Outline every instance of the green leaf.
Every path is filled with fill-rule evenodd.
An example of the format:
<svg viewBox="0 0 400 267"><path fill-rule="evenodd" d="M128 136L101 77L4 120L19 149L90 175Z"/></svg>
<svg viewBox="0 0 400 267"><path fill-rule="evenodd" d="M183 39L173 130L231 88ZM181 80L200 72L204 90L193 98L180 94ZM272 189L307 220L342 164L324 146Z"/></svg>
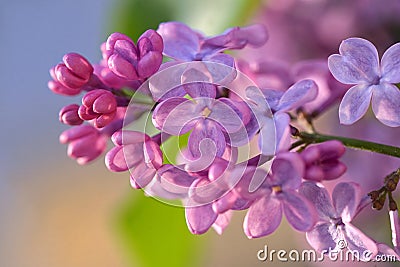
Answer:
<svg viewBox="0 0 400 267"><path fill-rule="evenodd" d="M119 237L126 251L126 255L132 264L131 266L150 267L168 266L177 267L198 266L198 257L205 237L192 235L187 228L183 208L167 205L149 197L144 196L142 191L137 191L129 197L117 212L116 221L116 229Z"/></svg>

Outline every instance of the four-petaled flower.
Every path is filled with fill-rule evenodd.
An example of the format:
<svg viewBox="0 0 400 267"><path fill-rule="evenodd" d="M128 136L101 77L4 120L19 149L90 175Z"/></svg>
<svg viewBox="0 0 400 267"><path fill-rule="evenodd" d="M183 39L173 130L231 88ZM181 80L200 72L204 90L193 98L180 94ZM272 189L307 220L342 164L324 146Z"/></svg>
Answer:
<svg viewBox="0 0 400 267"><path fill-rule="evenodd" d="M326 189L312 182L304 182L299 191L308 199L313 202L317 211L319 216L319 220L313 229L307 232L306 236L309 243L315 250L319 252L346 249L357 252L361 260L369 260L362 257L369 256L364 252L368 251L372 257L378 253L378 248L375 242L350 223L357 214L364 204L361 197L361 191L359 185L354 183L340 183L336 185L332 193L332 202Z"/></svg>
<svg viewBox="0 0 400 267"><path fill-rule="evenodd" d="M258 122L255 127L260 127L260 133L258 142L261 153L265 155L272 155L277 152L287 150L290 144L290 127L289 129L290 118L287 112L291 110L295 110L316 97L318 92L318 88L315 82L309 79L305 79L297 82L284 92L273 90L263 89L261 90L253 86L246 88L246 95L249 100L249 104Z"/></svg>
<svg viewBox="0 0 400 267"><path fill-rule="evenodd" d="M367 111L372 98L372 109L377 119L387 126L394 127L400 126L400 91L394 84L400 83L400 42L392 46L383 54L380 64L377 50L374 45L365 39L357 38L350 38L343 41L339 48L339 54L331 55L328 60L329 68L334 77L339 81L345 84L356 84L349 89L342 100L339 109L339 116L341 124L352 124L360 119Z"/></svg>
<svg viewBox="0 0 400 267"><path fill-rule="evenodd" d="M274 232L280 224L282 217L282 213L284 213L290 225L295 229L301 231L309 231L314 225L316 221L316 212L311 202L302 195L296 191L301 184L301 178L304 172L304 165L298 154L289 152L280 154L273 161L270 172L262 185L257 190L263 191L263 196L258 199L251 206L245 218L244 225L245 234L250 238L255 238L265 236Z"/></svg>

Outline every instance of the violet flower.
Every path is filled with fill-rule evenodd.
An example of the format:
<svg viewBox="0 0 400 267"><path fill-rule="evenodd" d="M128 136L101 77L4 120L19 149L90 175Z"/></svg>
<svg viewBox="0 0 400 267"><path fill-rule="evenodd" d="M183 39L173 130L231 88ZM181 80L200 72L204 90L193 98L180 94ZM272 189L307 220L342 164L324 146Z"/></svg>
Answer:
<svg viewBox="0 0 400 267"><path fill-rule="evenodd" d="M156 128L170 135L180 135L192 130L188 142L188 149L194 159L202 157L201 144L205 146L203 150L206 154L215 151L215 156L221 157L225 151L229 142L232 146L245 142L241 139L246 139L247 135L239 140L230 139L228 134L234 133L242 129L243 122L241 113L235 106L234 101L225 98L213 99L211 95L207 97L196 97L191 100L181 97L172 97L160 103L154 111L152 121ZM208 139L212 142L205 141ZM213 163L211 161L207 165Z"/></svg>
<svg viewBox="0 0 400 267"><path fill-rule="evenodd" d="M343 41L340 45L338 54L331 55L328 60L330 71L337 80L345 84L355 84L347 92L342 100L339 109L339 116L341 124L352 124L360 119L367 111L372 100L372 109L377 119L387 126L394 127L400 126L400 90L393 84L400 83L400 63L397 59L400 55L400 43L395 44L388 49L383 55L380 64L377 50L374 45L365 39L357 38L350 38Z"/></svg>
<svg viewBox="0 0 400 267"><path fill-rule="evenodd" d="M121 172L129 170L131 174L130 180L133 188L142 188L148 185L155 176L156 170L160 168L162 164L162 153L157 143L152 140L149 136L144 133L125 130L127 131L118 131L113 134L111 138L112 142L116 145L106 155L105 160L105 164L110 171Z"/></svg>
<svg viewBox="0 0 400 267"><path fill-rule="evenodd" d="M308 199L313 202L318 212L319 220L313 229L309 230L306 234L307 240L312 247L318 252L342 249L346 248L353 251L357 251L362 260L368 260L363 258L365 251L369 251L373 258L378 252L377 244L362 232L350 223L362 207L361 191L359 185L354 183L340 183L336 185L332 193L332 201L327 190L321 186L311 182L304 182L299 191Z"/></svg>
<svg viewBox="0 0 400 267"><path fill-rule="evenodd" d="M316 221L316 212L311 202L295 190L299 188L304 170L303 162L298 154L289 152L278 155L273 161L270 172L264 183L258 190L263 191L263 196L254 202L249 209L244 222L244 230L246 235L250 238L256 238L268 235L274 232L280 224L282 217L282 213L284 213L290 225L295 229L301 231L309 231L314 225Z"/></svg>
<svg viewBox="0 0 400 267"><path fill-rule="evenodd" d="M259 89L255 87L247 87L246 92L247 97L250 101L249 104L256 117L260 131L258 142L261 153L265 155L273 155L277 152L287 150L290 144L290 130L289 126L290 118L287 112L291 110L295 110L316 97L319 89L313 80L306 79L298 82L293 85L286 91L282 92L271 90L263 90L263 92Z"/></svg>
<svg viewBox="0 0 400 267"><path fill-rule="evenodd" d="M331 140L318 144L309 146L304 150L300 154L306 165L306 170L303 178L309 180L315 181L330 180L335 179L341 176L346 170L346 165L339 161L339 159L345 152L345 148L342 143L336 140Z"/></svg>
<svg viewBox="0 0 400 267"><path fill-rule="evenodd" d="M305 79L311 79L318 85L318 93L314 100L308 102L301 106L302 110L303 110L310 114L319 114L328 108L337 100L343 96L348 87L337 81L331 74L327 65L327 60L310 60L300 61L291 66L289 64L275 60L258 60L249 64L243 60L238 63L239 70L244 72L251 79L252 79L259 88L276 90L284 92L285 91L296 82Z"/></svg>
<svg viewBox="0 0 400 267"><path fill-rule="evenodd" d="M229 55L221 53L225 50L230 49L241 49L246 46L258 47L262 45L267 41L268 37L266 30L262 25L254 25L242 28L237 27L226 30L223 34L212 37L206 37L182 23L178 22L168 22L166 23L161 23L157 31L162 37L164 41L164 49L163 53L167 56L180 61L209 61L224 64L233 67L234 65L234 59Z"/></svg>
<svg viewBox="0 0 400 267"><path fill-rule="evenodd" d="M103 54L104 59L108 62L108 66L116 75L129 80L142 80L149 77L158 70L162 62L163 41L160 35L153 30L148 30L142 34L138 40L137 45L127 36L121 33L114 33L109 36L106 43L106 49Z"/></svg>

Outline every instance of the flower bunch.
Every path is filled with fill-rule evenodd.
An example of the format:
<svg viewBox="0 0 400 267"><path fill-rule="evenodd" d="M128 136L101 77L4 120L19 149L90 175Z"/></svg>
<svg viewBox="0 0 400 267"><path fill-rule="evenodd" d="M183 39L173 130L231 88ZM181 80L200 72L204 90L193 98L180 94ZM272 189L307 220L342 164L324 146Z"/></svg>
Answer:
<svg viewBox="0 0 400 267"><path fill-rule="evenodd" d="M350 38L341 43L338 54L330 56L327 62L309 61L296 64L292 69L271 67L265 62L254 63L236 59L223 51L260 47L268 41L267 29L260 25L232 28L217 36L208 37L179 22L167 22L160 25L157 31L149 29L135 42L122 33L113 33L101 47L103 58L98 64L93 65L81 55L74 53L65 54L62 62L50 70L52 78L48 85L53 92L66 96L84 93L81 104L71 104L61 109L59 116L61 123L73 126L61 134L60 141L68 144L68 155L82 165L97 159L105 151L109 138L115 146L104 155L107 169L114 172L130 172L131 187L143 189L148 195L166 201L179 199L184 207L188 229L195 234L203 234L212 227L219 233L223 232L235 210L248 210L244 223L244 232L250 239L272 234L278 227L284 214L293 229L307 233L307 240L315 250L338 249L339 241L345 241L348 249L375 254L389 251L398 257L400 228L396 205L390 204L395 250L374 241L351 224L352 219L369 203L381 209L387 196L395 204L393 195L400 177L399 171L394 172L379 191L364 194L359 184L342 182L337 184L330 197L328 190L323 187L323 181L339 179L347 170L341 159L347 147L367 150L400 158L400 148L354 139L323 135L316 131L313 120L343 97L339 110L340 121L344 124L352 124L366 113L370 102L377 118L388 127L400 126L400 92L396 86L400 79L399 49L397 44L388 49L379 63L377 50L369 41L358 38ZM272 70L280 90L264 86ZM174 148L178 154L171 157L169 142L175 139L185 144ZM355 84L350 90L345 84Z"/></svg>

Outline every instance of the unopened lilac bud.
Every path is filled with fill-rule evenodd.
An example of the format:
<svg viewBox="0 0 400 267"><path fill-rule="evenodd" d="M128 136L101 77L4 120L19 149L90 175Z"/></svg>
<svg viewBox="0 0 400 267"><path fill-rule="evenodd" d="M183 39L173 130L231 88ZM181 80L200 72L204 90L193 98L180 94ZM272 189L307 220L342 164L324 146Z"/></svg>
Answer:
<svg viewBox="0 0 400 267"><path fill-rule="evenodd" d="M93 72L93 68L91 64L82 56L76 53L68 53L63 58L63 63L58 64L54 69L57 80L63 85L69 88L76 89L80 88L89 82L91 76Z"/></svg>
<svg viewBox="0 0 400 267"><path fill-rule="evenodd" d="M72 96L80 94L81 90L80 89L76 90L76 89L67 88L57 81L52 80L48 82L48 88L52 91L57 94L68 96Z"/></svg>
<svg viewBox="0 0 400 267"><path fill-rule="evenodd" d="M100 156L104 151L106 147L107 138L103 135L97 129L90 125L79 125L71 128L63 132L60 136L60 142L64 144L69 143L67 152L69 157L76 159L79 164L86 164L94 160Z"/></svg>
<svg viewBox="0 0 400 267"><path fill-rule="evenodd" d="M55 67L52 67L49 72L53 80L49 81L48 84L48 88L52 91L57 94L69 96L77 95L81 92L81 88L70 88L66 87L60 83L57 79L57 76L55 72Z"/></svg>
<svg viewBox="0 0 400 267"><path fill-rule="evenodd" d="M158 70L162 62L162 51L163 45L161 36L153 30L148 30L139 38L137 47L135 44L128 36L120 33L114 33L109 36L106 43L106 49L103 53L103 55L107 61L109 67L116 75L129 80L138 80L148 78Z"/></svg>
<svg viewBox="0 0 400 267"><path fill-rule="evenodd" d="M79 125L83 123L83 120L79 117L78 113L79 105L75 104L71 104L62 108L59 113L59 118L60 122L61 122L68 125Z"/></svg>
<svg viewBox="0 0 400 267"><path fill-rule="evenodd" d="M346 166L338 160L345 153L345 148L341 142L335 140L331 140L326 142L311 146L308 147L300 154L306 164L306 171L304 177L304 179L315 181L330 180L335 179L339 177L347 170Z"/></svg>
<svg viewBox="0 0 400 267"><path fill-rule="evenodd" d="M98 128L102 128L111 122L114 118L116 114L117 106L117 102L114 95L110 92L106 90L101 89L97 89L89 92L83 97L82 102L83 105L79 107L78 113L80 118L84 120L93 120L94 125Z"/></svg>
<svg viewBox="0 0 400 267"><path fill-rule="evenodd" d="M138 42L138 46L139 46L140 40L145 38L149 40L151 44L152 50L159 52L162 52L164 47L162 38L156 31L149 29L151 30L148 30L142 34Z"/></svg>

